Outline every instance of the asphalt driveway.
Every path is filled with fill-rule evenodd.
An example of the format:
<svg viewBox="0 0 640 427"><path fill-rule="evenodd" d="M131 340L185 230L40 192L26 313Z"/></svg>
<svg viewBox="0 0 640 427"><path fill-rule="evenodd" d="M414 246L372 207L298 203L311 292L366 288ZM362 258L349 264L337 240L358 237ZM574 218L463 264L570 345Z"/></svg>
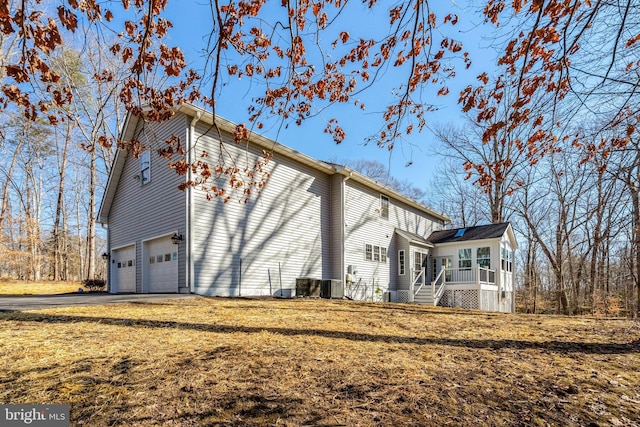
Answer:
<svg viewBox="0 0 640 427"><path fill-rule="evenodd" d="M79 293L77 294L43 295L10 295L0 296L0 312L7 311L38 310L37 309L98 305L135 302L133 303L155 302L179 299L184 299L197 298L197 295L189 294L121 294L93 293Z"/></svg>

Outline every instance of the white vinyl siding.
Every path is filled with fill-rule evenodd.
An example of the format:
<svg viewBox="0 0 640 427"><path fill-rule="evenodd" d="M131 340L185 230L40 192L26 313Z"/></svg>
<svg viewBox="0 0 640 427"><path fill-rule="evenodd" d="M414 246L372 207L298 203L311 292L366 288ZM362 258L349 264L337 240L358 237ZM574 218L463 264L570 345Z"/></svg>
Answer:
<svg viewBox="0 0 640 427"><path fill-rule="evenodd" d="M330 243L331 231L330 179L328 174L276 154L265 168L271 175L262 193L252 195L246 203L238 203L241 194L230 192L231 200L225 204L222 197L207 201L201 190L195 190L193 227L194 271L195 291L202 294L226 296L249 295L269 295L280 289L280 276L283 289L295 289L296 278L308 277L322 279L332 276ZM209 150L211 159L217 159L218 144L209 126L200 122L196 128L199 146ZM225 133L226 147L241 167L245 166L247 155L251 163L260 155L260 151L251 147L247 153L245 145L237 147Z"/></svg>
<svg viewBox="0 0 640 427"><path fill-rule="evenodd" d="M399 247L400 242L395 233L396 228L427 238L440 224L438 220L389 196L385 196L388 201L388 220L380 216L382 198L380 193L352 179L345 181L345 205L344 209L345 221L345 265L355 265L358 272L357 276L361 284L385 290L408 289L410 280L408 275L402 276L399 271L399 263L397 257L400 249L405 249L407 258L406 262L409 263L409 248ZM366 243L380 248L380 262L370 262L365 259ZM393 259L386 263L386 253L393 254ZM405 273L410 268L410 264L405 264ZM382 251L385 251L384 261Z"/></svg>
<svg viewBox="0 0 640 427"><path fill-rule="evenodd" d="M186 219L185 211L186 199L185 193L176 187L185 179L166 166L166 160L154 154L172 134L185 138L188 123L185 114L177 114L173 119L160 124L139 122L135 130L126 135L127 139L136 138L145 145L150 153L150 169L154 169L154 180L146 185L140 186L140 159L125 153L120 153L127 156L120 177L116 194L111 205L108 218L111 248L118 247L136 242L135 266L136 274L136 292L142 292L142 240L177 230L184 230ZM178 268L179 272L179 286L186 287L185 263L180 263ZM179 259L185 259L185 244L178 245Z"/></svg>

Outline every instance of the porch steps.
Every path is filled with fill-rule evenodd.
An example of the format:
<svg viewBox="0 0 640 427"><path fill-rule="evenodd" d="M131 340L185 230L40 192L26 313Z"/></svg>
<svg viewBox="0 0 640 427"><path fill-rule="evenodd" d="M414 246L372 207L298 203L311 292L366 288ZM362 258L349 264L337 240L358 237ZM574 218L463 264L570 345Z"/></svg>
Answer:
<svg viewBox="0 0 640 427"><path fill-rule="evenodd" d="M434 306L432 292L430 286L424 286L418 293L418 294L414 296L414 302L418 304L425 305L427 305Z"/></svg>

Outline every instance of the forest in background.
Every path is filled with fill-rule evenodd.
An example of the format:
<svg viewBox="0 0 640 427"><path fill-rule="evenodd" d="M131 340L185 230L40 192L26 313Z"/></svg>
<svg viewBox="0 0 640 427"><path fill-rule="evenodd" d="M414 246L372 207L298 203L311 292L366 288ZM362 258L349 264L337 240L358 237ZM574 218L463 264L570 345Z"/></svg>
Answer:
<svg viewBox="0 0 640 427"><path fill-rule="evenodd" d="M214 83L210 98L177 94L199 79L189 72L184 85L173 80L186 68L182 56L159 42L170 27L158 17L167 2L134 2L140 21L126 21L118 42L108 43L78 25L76 11L87 19L87 29L102 19L110 21L114 15L92 2L62 2L57 16L46 22L47 11L34 15L22 13L40 2L11 3L0 16L3 90L0 143L1 156L0 275L28 280L79 280L104 275L102 234L95 221L98 206L118 140L117 132L127 111L142 112L141 105L153 105L148 120L166 120L168 107L185 100L198 100L215 111L216 83L219 76L269 79L282 78L284 86L276 90L267 84L267 94L249 108L252 126L260 130L262 117L271 114L295 121L318 116L309 112L313 101L350 102L351 94L374 74L363 70L389 62L393 67L412 66L410 77L386 112L377 145L390 150L415 127L405 119L413 113L416 127L435 133L438 143L430 147L442 160L442 168L431 183L407 183L385 178L390 185L451 216L455 227L510 220L518 234L518 306L529 312L637 316L640 305L640 140L637 127L640 116L637 99L640 7L629 0L609 3L553 2L488 2L483 12L486 22L507 22L495 43L503 48L495 75L483 74L460 93L459 103L468 120L434 128L426 126L425 115L429 109L413 97L426 84L436 83L437 95L447 94L445 60L462 55L462 45L446 35L440 41L441 50L422 49L432 42L435 29L446 31L459 19L447 14L438 26L427 1L405 1L390 10L390 32L374 55L368 53L377 43L350 41L348 32L339 32L333 47L345 45L349 53L316 74L304 49L305 38L325 30L324 7L341 11L340 2L295 4L299 13L288 13L289 28L310 31L276 40L257 27L241 30L244 21L260 14L261 2L217 7L209 52L213 59L208 70ZM280 67L260 67L271 51L290 65L290 72L280 75ZM325 131L338 143L344 138L344 130L331 118ZM345 80L338 70L343 62L352 78ZM235 56L226 57L222 50L232 47ZM224 65L226 61L241 61L242 67ZM239 128L238 139L248 134L247 128ZM57 32L56 21L69 30ZM415 59L426 55L427 64Z"/></svg>
<svg viewBox="0 0 640 427"><path fill-rule="evenodd" d="M43 117L33 120L24 116L20 110L5 109L0 116L0 156L4 159L0 168L1 196L0 221L0 277L26 280L80 281L91 278L106 278L106 263L100 255L106 251L106 230L96 223L97 212L116 149L101 142L107 136L115 138L121 122L126 112L117 95L121 82L117 77L124 75L125 67L95 41L87 41L81 49L70 45L60 49L52 57L52 69L62 76L57 86L69 88L75 102L56 112L64 119L54 125ZM4 55L10 55L15 46L4 39ZM116 77L110 79L99 78L107 69ZM34 95L45 89L36 85Z"/></svg>

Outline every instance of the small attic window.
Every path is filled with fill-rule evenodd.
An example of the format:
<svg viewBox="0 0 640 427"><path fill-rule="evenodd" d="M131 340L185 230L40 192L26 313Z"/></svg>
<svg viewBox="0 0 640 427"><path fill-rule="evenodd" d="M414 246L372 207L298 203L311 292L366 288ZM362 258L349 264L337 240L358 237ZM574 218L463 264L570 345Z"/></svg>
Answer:
<svg viewBox="0 0 640 427"><path fill-rule="evenodd" d="M456 233L454 237L462 237L464 234L466 230L466 228L461 228L463 229L459 229Z"/></svg>
<svg viewBox="0 0 640 427"><path fill-rule="evenodd" d="M141 185L147 184L150 180L150 154L149 150L145 150L140 156L140 169Z"/></svg>

